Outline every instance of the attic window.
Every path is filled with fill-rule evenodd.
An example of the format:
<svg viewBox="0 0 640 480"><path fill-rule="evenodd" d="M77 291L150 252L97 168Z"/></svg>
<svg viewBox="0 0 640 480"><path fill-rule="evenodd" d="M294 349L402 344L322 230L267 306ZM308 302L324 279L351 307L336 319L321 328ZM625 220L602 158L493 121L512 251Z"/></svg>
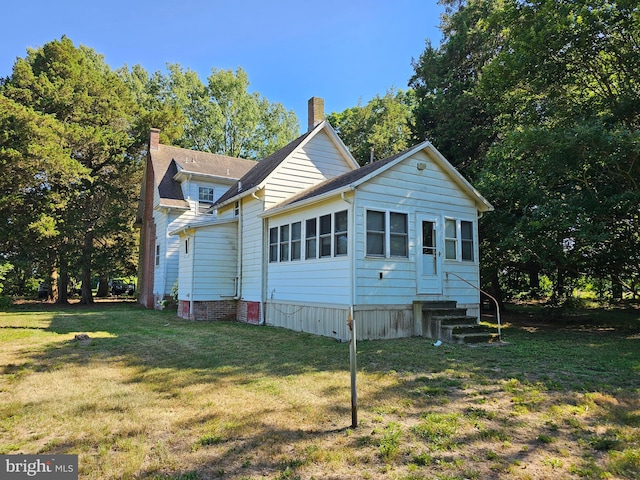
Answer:
<svg viewBox="0 0 640 480"><path fill-rule="evenodd" d="M212 214L213 210L212 206L214 202L214 187L199 187L198 206L198 214Z"/></svg>

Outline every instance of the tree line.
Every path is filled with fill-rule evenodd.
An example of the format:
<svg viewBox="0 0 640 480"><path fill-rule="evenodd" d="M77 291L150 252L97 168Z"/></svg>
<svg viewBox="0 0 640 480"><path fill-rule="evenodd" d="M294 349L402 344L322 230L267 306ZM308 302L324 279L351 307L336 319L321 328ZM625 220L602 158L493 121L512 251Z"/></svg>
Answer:
<svg viewBox="0 0 640 480"><path fill-rule="evenodd" d="M497 208L480 220L482 285L500 298L550 296L559 303L568 300L575 286L588 281L604 296L640 295L640 49L640 9L633 0L439 0L446 10L441 19L442 42L434 47L428 40L421 55L411 63L414 71L406 90L391 88L385 94L327 117L361 165L396 153L428 138ZM246 73L213 69L206 83L180 65L168 65L166 73L149 74L140 66L112 71L94 51L62 37L16 61L12 75L0 84L0 213L5 220L0 238L0 284L5 276L16 292L36 272L82 278L84 301L91 302L89 282L91 272L107 275L133 273L136 262L136 236L132 226L147 133L151 125L162 129L162 143L248 158L262 158L297 136L298 122L294 114L248 90Z"/></svg>
<svg viewBox="0 0 640 480"><path fill-rule="evenodd" d="M78 282L82 303L92 303L95 277L101 278L99 292L106 295L107 279L119 276L135 275L137 267L138 236L134 223L150 126L161 128L163 143L244 158L259 158L269 154L297 137L298 121L294 113L248 90L249 83L246 73L240 67L236 72L214 69L204 84L193 71L169 64L167 73L148 74L141 66L112 70L100 55L88 47L74 45L70 38L63 37L34 50L16 61L11 75L0 82L0 250L0 294L25 294L36 279L43 279L51 285L50 296L59 303L67 303L72 280Z"/></svg>

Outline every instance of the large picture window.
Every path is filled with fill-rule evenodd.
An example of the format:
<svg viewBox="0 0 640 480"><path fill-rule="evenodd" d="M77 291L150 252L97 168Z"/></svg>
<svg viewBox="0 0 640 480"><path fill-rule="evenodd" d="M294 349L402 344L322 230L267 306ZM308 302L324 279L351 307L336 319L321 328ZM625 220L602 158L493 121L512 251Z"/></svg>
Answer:
<svg viewBox="0 0 640 480"><path fill-rule="evenodd" d="M392 257L408 257L408 215L405 213L369 210L366 213L366 256Z"/></svg>

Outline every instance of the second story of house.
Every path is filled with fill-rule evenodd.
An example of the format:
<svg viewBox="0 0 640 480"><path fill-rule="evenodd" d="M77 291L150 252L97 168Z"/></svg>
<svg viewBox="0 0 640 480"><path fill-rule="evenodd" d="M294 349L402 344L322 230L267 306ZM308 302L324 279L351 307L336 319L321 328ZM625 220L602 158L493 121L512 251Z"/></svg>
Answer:
<svg viewBox="0 0 640 480"><path fill-rule="evenodd" d="M147 159L145 181L143 185L142 204L149 202L146 209L141 205L138 214L138 221L142 222L145 215L154 217L156 223L164 223L158 216L166 216L165 222L170 223L169 218L179 218L183 221L204 221L216 215L213 205L234 183L256 165L255 161L164 145L159 143L159 130L151 129L149 143L149 151Z"/></svg>

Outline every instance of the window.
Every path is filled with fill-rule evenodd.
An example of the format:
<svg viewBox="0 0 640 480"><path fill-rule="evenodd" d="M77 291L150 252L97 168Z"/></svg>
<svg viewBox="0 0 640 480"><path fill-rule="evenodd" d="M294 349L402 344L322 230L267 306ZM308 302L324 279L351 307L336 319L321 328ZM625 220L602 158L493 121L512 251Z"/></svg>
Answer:
<svg viewBox="0 0 640 480"><path fill-rule="evenodd" d="M214 202L214 191L213 187L199 187L199 191L198 214L212 214L214 210L213 210L212 206Z"/></svg>
<svg viewBox="0 0 640 480"><path fill-rule="evenodd" d="M391 257L408 257L408 215L404 213L392 212L385 212L369 210L366 214L366 255L370 256Z"/></svg>
<svg viewBox="0 0 640 480"><path fill-rule="evenodd" d="M372 256L385 256L385 212L371 211L367 211L366 226L366 239L367 243L366 250L366 254Z"/></svg>
<svg viewBox="0 0 640 480"><path fill-rule="evenodd" d="M279 260L282 262L285 261L289 261L290 257L289 256L289 225L280 226L280 256Z"/></svg>
<svg viewBox="0 0 640 480"><path fill-rule="evenodd" d="M317 258L317 221L316 217L311 219L307 219L305 223L306 228L305 235L305 259L313 259Z"/></svg>
<svg viewBox="0 0 640 480"><path fill-rule="evenodd" d="M456 219L445 219L445 259L452 260L457 259L457 245L458 241L457 236Z"/></svg>
<svg viewBox="0 0 640 480"><path fill-rule="evenodd" d="M461 221L461 236L462 258L463 261L474 261L474 253L473 230L473 223L469 221Z"/></svg>
<svg viewBox="0 0 640 480"><path fill-rule="evenodd" d="M390 230L390 256L401 257L408 257L408 227L407 214L391 212L389 214L390 222L389 220Z"/></svg>
<svg viewBox="0 0 640 480"><path fill-rule="evenodd" d="M278 262L278 227L274 227L270 228L269 237L269 262Z"/></svg>
<svg viewBox="0 0 640 480"><path fill-rule="evenodd" d="M155 260L155 265L158 266L160 265L160 245L156 245Z"/></svg>
<svg viewBox="0 0 640 480"><path fill-rule="evenodd" d="M331 248L332 223L331 218L331 214L320 216L320 257L330 257L332 253Z"/></svg>
<svg viewBox="0 0 640 480"><path fill-rule="evenodd" d="M475 248L474 241L474 233L473 222L453 219L445 219L445 259L449 260L474 261L474 252Z"/></svg>
<svg viewBox="0 0 640 480"><path fill-rule="evenodd" d="M334 244L335 256L347 255L348 249L348 222L347 211L346 210L335 213L334 218L335 231L334 234Z"/></svg>
<svg viewBox="0 0 640 480"><path fill-rule="evenodd" d="M185 239L184 245L185 247L185 255L189 255L189 237L188 237L186 238Z"/></svg>
<svg viewBox="0 0 640 480"><path fill-rule="evenodd" d="M291 260L300 260L301 256L301 222L298 222L291 224Z"/></svg>
<svg viewBox="0 0 640 480"><path fill-rule="evenodd" d="M199 187L199 201L204 202L213 203L214 201L214 189L211 187Z"/></svg>
<svg viewBox="0 0 640 480"><path fill-rule="evenodd" d="M344 211L324 215L275 227L269 228L269 262L276 262L297 261L303 258L308 259L327 258L348 255L348 210ZM303 238L304 240L304 254L303 251Z"/></svg>
<svg viewBox="0 0 640 480"><path fill-rule="evenodd" d="M237 200L234 204L234 216L239 216L239 210L240 212L239 203Z"/></svg>

